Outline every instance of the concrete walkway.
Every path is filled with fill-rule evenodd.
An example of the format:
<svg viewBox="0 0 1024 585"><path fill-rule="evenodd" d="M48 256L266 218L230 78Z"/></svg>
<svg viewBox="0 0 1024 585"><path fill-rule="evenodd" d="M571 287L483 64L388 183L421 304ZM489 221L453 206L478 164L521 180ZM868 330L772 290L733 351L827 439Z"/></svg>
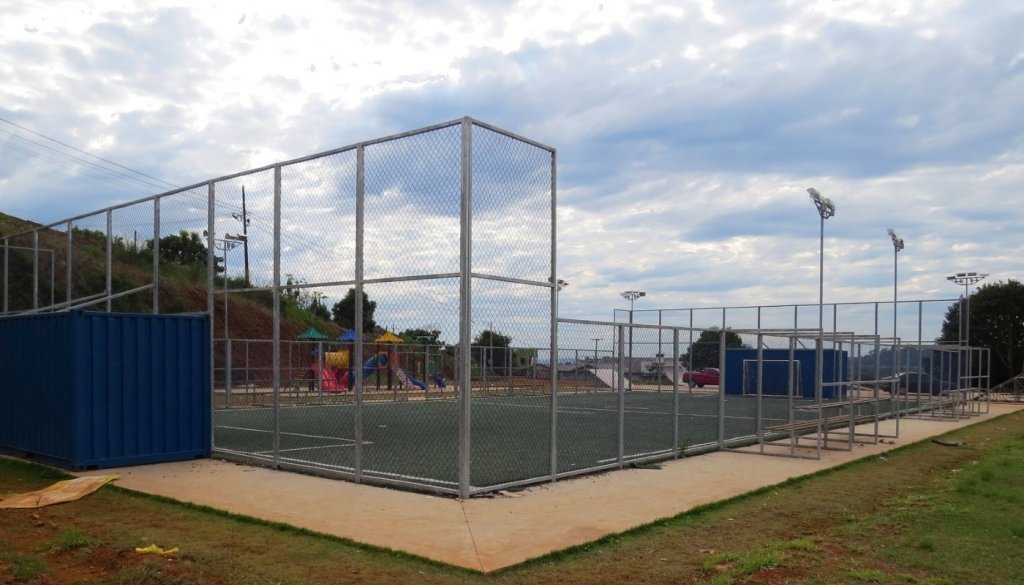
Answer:
<svg viewBox="0 0 1024 585"><path fill-rule="evenodd" d="M554 551L678 514L699 505L713 502L932 437L953 429L1023 408L1019 405L992 404L991 413L964 420L901 420L900 437L892 444L856 446L852 452L828 451L820 461L720 452L665 463L660 470L629 469L546 484L510 495L461 501L241 465L218 460L201 460L95 471L81 475L119 473L118 486L305 528L488 573ZM893 434L895 421L883 422L883 434Z"/></svg>

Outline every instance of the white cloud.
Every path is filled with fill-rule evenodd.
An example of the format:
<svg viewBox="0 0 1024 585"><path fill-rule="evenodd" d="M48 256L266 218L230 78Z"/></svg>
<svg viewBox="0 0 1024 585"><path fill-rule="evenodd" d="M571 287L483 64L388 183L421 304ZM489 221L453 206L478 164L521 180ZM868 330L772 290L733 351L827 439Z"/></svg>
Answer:
<svg viewBox="0 0 1024 585"><path fill-rule="evenodd" d="M889 254L883 228L894 226L909 242L904 254L906 295L953 295L940 277L949 270L985 270L997 278L1021 277L1021 244L1014 227L1024 219L1012 202L1024 177L1024 123L1018 115L1024 80L1020 75L1022 11L1011 2L974 3L873 0L779 4L636 1L483 3L306 3L286 7L270 2L194 4L157 0L86 5L69 2L17 2L0 8L0 116L181 185L468 114L559 148L559 266L571 285L562 295L563 311L604 318L621 288L650 288L649 305L810 301L816 299L816 225L803 189L813 184L839 202L839 215L827 225L831 287L849 299L887 298ZM100 172L9 136L45 141L0 122L0 210L45 222L153 192L159 187ZM420 232L447 233L450 223L398 205L387 216L404 240ZM377 266L412 260L429 267L437 258L418 248L410 256L380 255ZM517 243L500 218L489 218L494 243ZM335 254L351 251L327 236Z"/></svg>

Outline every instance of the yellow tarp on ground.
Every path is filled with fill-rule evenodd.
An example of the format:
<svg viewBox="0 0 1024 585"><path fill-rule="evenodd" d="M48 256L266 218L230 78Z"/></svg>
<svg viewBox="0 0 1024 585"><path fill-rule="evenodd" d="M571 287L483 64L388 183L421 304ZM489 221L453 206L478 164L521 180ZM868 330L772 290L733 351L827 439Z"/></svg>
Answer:
<svg viewBox="0 0 1024 585"><path fill-rule="evenodd" d="M105 484L118 478L117 474L105 476L92 476L60 481L46 488L29 493L16 495L0 500L0 509L29 508L37 508L76 500L97 490Z"/></svg>

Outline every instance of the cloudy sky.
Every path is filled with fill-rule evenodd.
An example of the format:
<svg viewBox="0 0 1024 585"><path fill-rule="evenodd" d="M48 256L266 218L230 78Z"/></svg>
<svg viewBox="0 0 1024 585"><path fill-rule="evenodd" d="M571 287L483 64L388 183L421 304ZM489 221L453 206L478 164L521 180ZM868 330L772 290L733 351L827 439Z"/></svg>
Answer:
<svg viewBox="0 0 1024 585"><path fill-rule="evenodd" d="M826 225L826 301L891 299L893 249L885 230L892 226L908 242L900 257L900 298L951 298L959 292L943 276L958 271L987 271L990 281L1021 278L1024 271L1024 197L1024 4L1012 1L840 0L768 2L713 1L449 2L78 2L6 0L0 14L0 211L43 223L169 188L468 115L558 148L559 274L571 284L561 295L562 316L609 318L628 288L648 292L637 308L817 302L818 218L805 190L812 185L836 202L838 212ZM112 176L110 166L31 133L42 134L161 180ZM108 168L103 172L68 155Z"/></svg>

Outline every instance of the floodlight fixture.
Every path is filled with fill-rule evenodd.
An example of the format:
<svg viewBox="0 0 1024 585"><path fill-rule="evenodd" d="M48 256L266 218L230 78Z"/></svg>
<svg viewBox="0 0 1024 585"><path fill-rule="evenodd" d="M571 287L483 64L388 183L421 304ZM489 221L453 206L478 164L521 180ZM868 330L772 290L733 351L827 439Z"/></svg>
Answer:
<svg viewBox="0 0 1024 585"><path fill-rule="evenodd" d="M902 251L905 247L904 240L898 236L893 228L888 228L887 232L891 239L894 246L895 252Z"/></svg>
<svg viewBox="0 0 1024 585"><path fill-rule="evenodd" d="M621 296L631 302L631 312L632 310L632 303L639 298L647 296L645 291L631 290L627 290L629 291L622 292Z"/></svg>
<svg viewBox="0 0 1024 585"><path fill-rule="evenodd" d="M568 282L562 279L557 279L556 286L557 292L561 292L564 289L569 286ZM549 277L547 282L553 282L553 277Z"/></svg>
<svg viewBox="0 0 1024 585"><path fill-rule="evenodd" d="M818 190L812 187L807 189L810 196L823 220L831 217L835 215L835 204L830 198L822 196Z"/></svg>
<svg viewBox="0 0 1024 585"><path fill-rule="evenodd" d="M986 278L989 275L987 273L969 272L961 272L946 277L948 280L963 286L968 287L977 283Z"/></svg>

